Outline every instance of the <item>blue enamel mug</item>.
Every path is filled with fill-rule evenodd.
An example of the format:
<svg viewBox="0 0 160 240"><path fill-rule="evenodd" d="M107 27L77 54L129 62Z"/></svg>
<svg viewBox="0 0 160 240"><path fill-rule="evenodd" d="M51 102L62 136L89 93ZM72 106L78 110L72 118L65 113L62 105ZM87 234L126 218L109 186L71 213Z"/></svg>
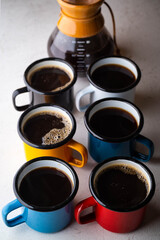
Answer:
<svg viewBox="0 0 160 240"><path fill-rule="evenodd" d="M56 158L50 157L39 157L41 158L36 158L27 162L19 169L14 178L13 185L14 192L16 196L16 199L6 205L2 210L2 216L5 224L9 227L13 227L17 225L25 222L29 227L37 231L45 233L50 233L59 231L66 227L70 223L74 216L73 209L73 200L78 190L79 183L77 175L73 168L67 163L62 160ZM67 198L60 202L55 205L50 204L50 206L42 206L33 204L32 201L26 201L20 192L19 188L22 181L25 176L32 171L42 167L53 168L57 171L66 175L69 180L70 178L71 188L71 193ZM18 208L22 208L22 213L13 218L8 219L8 214ZM56 182L52 184L58 184ZM61 189L57 191L61 191Z"/></svg>
<svg viewBox="0 0 160 240"><path fill-rule="evenodd" d="M154 145L152 141L146 137L140 134L144 123L144 119L142 113L137 106L129 101L119 98L104 98L93 103L89 107L85 113L84 118L85 125L88 131L88 149L89 153L94 160L99 163L108 158L119 156L126 156L134 158L134 159L146 162L151 159L154 152ZM107 133L103 134L100 134L97 129L93 128L95 127L91 125L91 120L95 113L103 109L107 109L112 108L124 111L128 113L133 117L137 125L135 130L128 135L124 135L123 137L116 137L108 136ZM99 120L99 126L100 124L103 132L103 124ZM106 120L105 124L108 124ZM116 121L114 123L116 126Z"/></svg>

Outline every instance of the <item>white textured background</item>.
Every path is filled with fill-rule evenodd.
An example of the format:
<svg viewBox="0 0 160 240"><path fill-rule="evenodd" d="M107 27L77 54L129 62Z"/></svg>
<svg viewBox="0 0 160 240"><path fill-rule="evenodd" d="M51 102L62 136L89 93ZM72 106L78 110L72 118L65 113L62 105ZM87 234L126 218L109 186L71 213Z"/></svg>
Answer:
<svg viewBox="0 0 160 240"><path fill-rule="evenodd" d="M117 40L123 54L135 61L141 69L142 73L142 78L136 90L136 104L142 111L144 115L144 125L142 134L152 139L155 145L155 150L154 157L147 165L151 170L155 177L157 186L155 195L148 208L145 220L140 228L133 233L125 234L115 234L102 229L96 222L85 225L79 225L74 221L64 230L55 234L42 234L32 230L23 224L13 228L7 228L0 217L0 239L9 240L49 239L56 240L65 239L110 240L156 240L160 239L160 138L160 53L160 0L107 0L114 12L117 26ZM0 33L0 107L1 114L0 121L0 210L7 203L15 198L12 187L13 178L17 170L25 161L22 143L17 133L17 123L18 119L21 114L14 109L12 103L12 92L16 89L24 86L23 79L23 72L30 63L40 58L47 57L47 41L49 36L56 25L60 10L56 0L3 0L1 6ZM90 172L96 164L89 156L88 164L82 169L75 168L78 174L80 182L79 190L75 199L75 203L89 196L88 183L88 179ZM74 138L85 145L87 148L87 132L84 126L83 119L83 113L78 113L75 109L74 114L77 121L77 130ZM108 30L112 33L112 25L108 10L103 5L102 12L105 18ZM87 84L86 80L80 80L76 83L75 92Z"/></svg>

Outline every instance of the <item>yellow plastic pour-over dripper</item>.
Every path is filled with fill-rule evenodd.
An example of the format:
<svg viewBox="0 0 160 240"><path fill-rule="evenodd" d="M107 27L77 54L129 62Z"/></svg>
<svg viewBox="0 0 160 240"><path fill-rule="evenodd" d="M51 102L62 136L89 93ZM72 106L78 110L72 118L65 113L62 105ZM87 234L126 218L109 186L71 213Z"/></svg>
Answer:
<svg viewBox="0 0 160 240"><path fill-rule="evenodd" d="M61 12L59 20L57 24L58 29L63 33L66 35L73 37L79 38L83 38L92 36L100 32L104 25L104 19L101 13L100 8L102 4L105 1L101 0L93 1L92 3L88 4L80 5L76 5L68 3L62 0L57 0L59 4L61 7Z"/></svg>

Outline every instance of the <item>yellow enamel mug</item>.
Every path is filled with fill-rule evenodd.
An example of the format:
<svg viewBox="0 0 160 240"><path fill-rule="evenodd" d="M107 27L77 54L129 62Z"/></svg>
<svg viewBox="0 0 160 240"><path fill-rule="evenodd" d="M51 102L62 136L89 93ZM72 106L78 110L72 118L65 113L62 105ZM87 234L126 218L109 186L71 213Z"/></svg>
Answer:
<svg viewBox="0 0 160 240"><path fill-rule="evenodd" d="M21 139L23 140L26 159L28 161L34 158L46 156L56 157L61 159L76 167L83 167L87 162L88 156L87 149L80 143L72 139L75 133L76 129L76 122L74 116L67 110L66 109L56 105L48 104L38 104L40 105L36 105L29 108L25 111L23 113L20 117L18 123L18 132ZM24 127L27 121L33 117L35 115L37 115L45 112L49 112L62 115L66 118L71 125L71 130L66 138L65 138L61 141L57 143L48 145L40 144L36 144L32 142L26 136L24 132ZM33 130L32 135L36 134L36 133L33 128Z"/></svg>

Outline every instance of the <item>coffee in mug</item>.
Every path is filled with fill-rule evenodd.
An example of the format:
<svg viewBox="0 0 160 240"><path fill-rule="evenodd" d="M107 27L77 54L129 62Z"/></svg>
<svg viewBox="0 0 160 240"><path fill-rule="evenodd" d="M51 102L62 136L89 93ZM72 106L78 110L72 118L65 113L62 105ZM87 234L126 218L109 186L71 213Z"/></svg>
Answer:
<svg viewBox="0 0 160 240"><path fill-rule="evenodd" d="M51 65L52 66L49 66L41 67L37 69L30 73L28 77L28 81L33 88L39 91L44 92L51 92L61 90L63 89L71 83L72 79L72 78L71 74L62 68L56 67L55 65L55 67Z"/></svg>
<svg viewBox="0 0 160 240"><path fill-rule="evenodd" d="M105 108L101 109L94 113L92 117L90 119L90 127L94 129L96 133L103 137L107 138L114 139L122 138L134 133L136 130L138 126L138 124L136 120L133 116L132 114L131 114L127 111L120 108L115 108L109 107L111 108Z"/></svg>
<svg viewBox="0 0 160 240"><path fill-rule="evenodd" d="M101 200L103 202L110 207L118 210L119 211L124 211L124 209L128 209L137 205L144 201L144 200L148 194L149 190L149 184L145 176L139 171L131 165L124 164L120 163L121 164L116 164L109 167L104 168L102 172L98 175L95 181L95 191L97 195Z"/></svg>
<svg viewBox="0 0 160 240"><path fill-rule="evenodd" d="M121 65L115 64L105 64L101 66L100 66L92 72L92 79L93 83L102 88L111 91L115 91L126 88L133 84L136 80L136 77L133 72L131 72L128 68Z"/></svg>
<svg viewBox="0 0 160 240"><path fill-rule="evenodd" d="M55 144L64 140L70 133L72 128L71 123L68 118L58 112L46 111L42 112L36 113L29 118L25 123L23 127L23 129L24 137L33 143L36 144L48 145Z"/></svg>
<svg viewBox="0 0 160 240"><path fill-rule="evenodd" d="M26 174L20 183L19 188L19 193L22 199L26 202L32 205L36 205L38 207L51 207L51 206L60 204L66 200L70 195L72 191L72 185L71 181L67 175L62 171L52 167L41 167L33 170Z"/></svg>

